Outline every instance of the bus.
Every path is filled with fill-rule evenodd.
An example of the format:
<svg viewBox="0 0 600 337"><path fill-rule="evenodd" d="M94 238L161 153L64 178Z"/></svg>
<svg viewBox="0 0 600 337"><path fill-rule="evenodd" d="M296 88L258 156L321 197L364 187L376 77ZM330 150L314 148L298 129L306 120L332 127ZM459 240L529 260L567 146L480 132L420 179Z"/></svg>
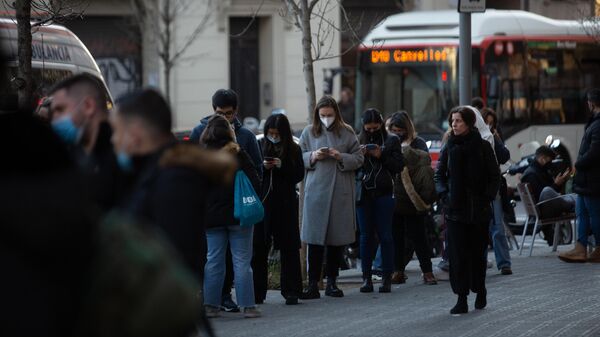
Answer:
<svg viewBox="0 0 600 337"><path fill-rule="evenodd" d="M86 47L73 32L60 25L53 24L32 29L32 68L34 87L33 98L37 101L47 95L48 91L54 84L67 77L83 72L93 74L102 81L110 101L112 101L110 92L107 88L100 70L93 57ZM9 18L0 18L0 47L8 64L8 72L5 74L6 78L0 80L10 84L17 76L18 61L17 56L17 29L16 20ZM4 91L0 93L0 105L13 107L17 105L17 92L15 86L3 86Z"/></svg>
<svg viewBox="0 0 600 337"><path fill-rule="evenodd" d="M488 10L484 13L472 13L472 97L479 96L497 113L507 146L511 152L511 160L517 160L524 156L522 145L535 141L541 144L549 140L554 143L560 141L567 149L569 158L563 158L569 162L576 157L588 114L585 94L587 89L600 86L600 47L579 22L551 19L525 11L509 10ZM442 136L448 128L447 115L450 109L459 104L458 84L459 14L455 11L425 11L397 14L387 18L367 35L360 48L356 84L356 106L358 112L370 107L377 107L388 115L399 110L406 110L411 116L420 135L431 144L432 160L437 160Z"/></svg>

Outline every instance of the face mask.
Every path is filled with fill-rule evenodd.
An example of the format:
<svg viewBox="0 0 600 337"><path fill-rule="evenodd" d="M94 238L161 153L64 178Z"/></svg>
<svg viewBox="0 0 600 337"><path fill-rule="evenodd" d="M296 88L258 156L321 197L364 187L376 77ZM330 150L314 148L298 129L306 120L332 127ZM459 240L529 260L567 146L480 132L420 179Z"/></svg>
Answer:
<svg viewBox="0 0 600 337"><path fill-rule="evenodd" d="M52 123L52 127L54 131L65 143L73 145L78 143L81 136L82 129L77 127L73 122L71 116L66 116L57 120Z"/></svg>
<svg viewBox="0 0 600 337"><path fill-rule="evenodd" d="M320 119L323 125L327 128L329 128L333 123L335 119L335 117L320 117Z"/></svg>
<svg viewBox="0 0 600 337"><path fill-rule="evenodd" d="M133 163L131 157L126 153L122 151L120 151L117 155L116 160L117 158L117 163L121 170L125 172L131 172L133 169Z"/></svg>
<svg viewBox="0 0 600 337"><path fill-rule="evenodd" d="M279 138L274 138L270 136L267 136L267 138L271 143L276 144L280 143L281 139Z"/></svg>

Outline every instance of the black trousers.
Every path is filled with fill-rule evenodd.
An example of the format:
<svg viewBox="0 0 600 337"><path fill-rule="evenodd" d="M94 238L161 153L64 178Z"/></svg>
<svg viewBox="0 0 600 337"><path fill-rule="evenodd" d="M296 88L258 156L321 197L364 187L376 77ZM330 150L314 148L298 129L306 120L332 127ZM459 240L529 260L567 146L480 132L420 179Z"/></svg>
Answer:
<svg viewBox="0 0 600 337"><path fill-rule="evenodd" d="M393 233L395 247L394 262L394 270L403 272L406 266L412 258L413 252L415 252L419 261L421 270L424 273L432 272L431 251L427 237L425 225L425 215L403 215L396 212L394 213Z"/></svg>
<svg viewBox="0 0 600 337"><path fill-rule="evenodd" d="M257 302L264 301L266 298L268 287L268 276L269 270L268 259L268 255L270 251L272 240L263 236L264 230L261 224L255 224L255 229L253 247L253 256L252 263L254 286L255 299ZM280 254L280 265L281 263L280 276L281 293L284 298L290 296L299 296L302 291L302 280L300 260L300 250L293 247L289 248L283 247L279 250Z"/></svg>
<svg viewBox="0 0 600 337"><path fill-rule="evenodd" d="M307 254L309 281L314 282L319 282L321 279L321 273L325 251L325 246L308 244ZM327 278L337 278L341 260L343 257L343 250L345 246L327 246L327 253L325 273Z"/></svg>
<svg viewBox="0 0 600 337"><path fill-rule="evenodd" d="M268 288L268 256L270 249L270 241L265 238L265 231L263 221L254 225L253 246L252 259L251 264L253 272L254 290L255 302L259 303L265 300Z"/></svg>
<svg viewBox="0 0 600 337"><path fill-rule="evenodd" d="M453 292L458 295L468 295L470 290L475 293L485 290L485 282L487 262L487 258L486 251L488 243L488 228L489 222L478 224L468 224L451 220L447 220L448 255L450 264L450 281Z"/></svg>
<svg viewBox="0 0 600 337"><path fill-rule="evenodd" d="M299 296L302 291L302 280L300 258L300 249L291 248L289 249L280 249L281 270L280 274L281 294L285 299L289 296Z"/></svg>
<svg viewBox="0 0 600 337"><path fill-rule="evenodd" d="M228 243L226 254L226 270L224 282L223 284L222 295L223 298L231 295L231 290L233 285L234 277L233 267L232 256L229 244Z"/></svg>

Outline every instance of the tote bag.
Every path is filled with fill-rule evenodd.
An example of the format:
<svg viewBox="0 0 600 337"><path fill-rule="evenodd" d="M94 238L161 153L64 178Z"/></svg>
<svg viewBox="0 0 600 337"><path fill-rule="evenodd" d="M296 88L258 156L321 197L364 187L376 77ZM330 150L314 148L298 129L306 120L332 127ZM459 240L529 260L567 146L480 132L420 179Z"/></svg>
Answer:
<svg viewBox="0 0 600 337"><path fill-rule="evenodd" d="M263 220L264 216L264 208L249 179L242 170L238 170L235 177L234 188L234 217L240 221L240 226L245 227L249 227Z"/></svg>

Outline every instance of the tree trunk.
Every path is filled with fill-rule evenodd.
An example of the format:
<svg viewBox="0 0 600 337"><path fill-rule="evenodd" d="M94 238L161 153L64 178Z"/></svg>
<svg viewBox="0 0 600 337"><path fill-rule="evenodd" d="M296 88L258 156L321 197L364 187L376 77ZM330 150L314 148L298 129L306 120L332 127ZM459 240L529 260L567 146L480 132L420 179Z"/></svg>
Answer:
<svg viewBox="0 0 600 337"><path fill-rule="evenodd" d="M31 0L17 0L15 4L17 22L18 40L18 78L19 78L25 81L18 89L18 106L21 111L29 111L32 107L33 84L32 73L32 45L31 22Z"/></svg>
<svg viewBox="0 0 600 337"><path fill-rule="evenodd" d="M316 98L314 74L312 50L312 33L310 23L311 12L309 14L308 0L300 0L300 7L301 11L302 39L303 65L303 70L306 88L307 98L308 118L309 122L312 122L312 113L316 102Z"/></svg>

